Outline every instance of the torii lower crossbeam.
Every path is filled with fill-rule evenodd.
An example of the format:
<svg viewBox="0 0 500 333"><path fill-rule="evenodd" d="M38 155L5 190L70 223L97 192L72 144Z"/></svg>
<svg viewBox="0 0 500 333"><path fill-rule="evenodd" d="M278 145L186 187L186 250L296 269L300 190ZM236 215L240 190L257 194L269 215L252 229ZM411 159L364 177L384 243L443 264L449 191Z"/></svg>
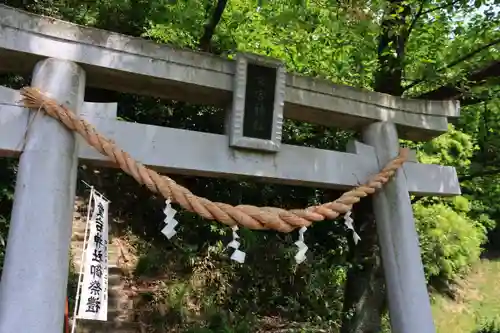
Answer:
<svg viewBox="0 0 500 333"><path fill-rule="evenodd" d="M258 152L236 150L229 147L227 136L116 120L116 103L84 103L80 115L89 121L103 134L113 140L133 157L157 170L169 173L213 177L250 177L265 181L292 185L313 186L327 188L346 189L366 180L369 176L378 172L379 168L374 148L360 143L351 143L348 153L288 145L283 145L278 154L262 154ZM404 164L404 170L407 180L409 193L417 195L434 195L447 196L460 194L460 188L454 167L416 163L414 159ZM29 113L21 106L16 106L20 98L19 92L0 86L0 156L15 156L20 153L21 146L27 127ZM82 141L77 154L82 162L109 167L116 167L109 160Z"/></svg>

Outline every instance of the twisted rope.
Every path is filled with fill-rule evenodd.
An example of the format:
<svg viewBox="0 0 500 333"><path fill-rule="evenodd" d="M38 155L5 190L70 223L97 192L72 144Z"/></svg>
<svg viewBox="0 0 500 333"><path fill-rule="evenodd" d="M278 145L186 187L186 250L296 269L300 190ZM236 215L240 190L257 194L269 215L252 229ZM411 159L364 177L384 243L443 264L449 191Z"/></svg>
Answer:
<svg viewBox="0 0 500 333"><path fill-rule="evenodd" d="M42 109L50 116L58 120L69 129L78 133L93 147L102 154L107 156L125 172L131 176L139 183L146 186L152 192L161 194L165 198L177 203L188 211L193 212L208 220L216 220L229 226L238 225L256 230L273 229L282 232L290 232L297 228L304 226L308 227L314 222L322 221L326 219L334 219L352 209L353 205L383 186L394 175L396 171L406 161L408 150L402 148L399 156L392 160L377 174L372 177L365 183L345 193L335 201L302 209L288 210L272 207L259 207L248 205L233 206L225 203L215 202L197 196L168 177L159 174L135 160L126 152L122 150L113 142L97 132L92 125L52 99L43 94L35 88L26 87L21 90L25 107L33 109Z"/></svg>

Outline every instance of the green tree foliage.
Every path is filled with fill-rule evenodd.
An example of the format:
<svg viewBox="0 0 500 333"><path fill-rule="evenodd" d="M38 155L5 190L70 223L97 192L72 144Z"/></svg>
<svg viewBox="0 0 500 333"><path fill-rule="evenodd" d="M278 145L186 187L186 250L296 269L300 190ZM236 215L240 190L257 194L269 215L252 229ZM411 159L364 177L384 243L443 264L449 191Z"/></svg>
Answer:
<svg viewBox="0 0 500 333"><path fill-rule="evenodd" d="M486 230L490 230L490 247L500 243L494 225L500 217L500 205L496 199L500 193L498 79L500 72L499 10L494 9L497 1L433 0L376 0L368 1L294 0L257 1L235 0L101 0L90 2L71 0L6 0L7 4L33 12L186 48L196 49L230 58L238 51L252 52L282 59L290 71L357 87L406 97L443 100L453 98L462 102L461 118L447 133L427 143L416 142L406 143L417 149L420 162L454 165L461 180L463 196L454 199L432 198L413 198L426 273L430 284L450 283L478 258ZM80 177L99 184L112 198L120 219L127 220L128 230L124 231L141 256L135 275L160 274L167 269L177 272L162 287L163 292L149 298L148 304L176 303L176 316L165 319L165 313L157 310L148 313L163 325L189 317L186 307L188 301L202 306L209 319L197 331L222 331L221 327L235 327L233 331L253 331L249 327L237 328L236 322L255 317L278 316L288 321L320 322L329 327L342 327L342 332L377 331L386 306L384 284L370 203L364 203L355 209L355 220L363 241L355 248L341 223L329 222L319 224L307 233L312 255L306 264L296 267L291 259L292 237L269 232L244 232L245 251L256 256L240 269L229 263L220 243L227 230L183 212L179 241L173 245L157 236L162 217L161 202L121 173L105 170L96 175L91 167L80 169ZM121 117L127 120L222 134L223 109L108 92L90 91L87 98L119 101ZM183 177L175 178L198 194L234 204L245 203L293 208L334 199L339 193L305 188L263 185L244 179L233 181ZM286 120L284 127L284 141L291 144L339 150L356 134L336 129ZM5 239L13 186L14 165L1 159L0 186L0 233ZM187 282L186 274L204 277L203 288L194 288ZM15 85L20 83L4 80L2 84Z"/></svg>

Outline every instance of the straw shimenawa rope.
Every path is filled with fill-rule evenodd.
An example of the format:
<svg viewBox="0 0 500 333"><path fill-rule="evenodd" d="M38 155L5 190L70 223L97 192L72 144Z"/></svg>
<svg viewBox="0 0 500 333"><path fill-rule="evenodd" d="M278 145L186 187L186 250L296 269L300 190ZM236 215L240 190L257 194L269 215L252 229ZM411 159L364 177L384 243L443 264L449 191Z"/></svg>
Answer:
<svg viewBox="0 0 500 333"><path fill-rule="evenodd" d="M225 203L215 202L195 195L168 177L159 174L133 159L130 155L119 148L115 143L98 133L92 125L52 99L41 93L37 88L26 87L21 90L24 105L28 108L37 109L42 109L49 115L58 120L69 129L77 132L92 146L102 154L107 156L125 172L131 176L139 183L147 186L152 192L159 193L165 198L177 203L185 209L198 214L205 219L217 220L229 226L238 225L252 229L272 229L282 232L290 232L297 228L304 226L309 226L314 222L337 218L338 216L351 210L353 205L362 198L372 194L390 179L406 160L408 153L408 149L401 149L399 156L390 162L377 174L370 178L368 182L345 193L335 201L316 206L312 206L305 209L288 210L272 207L259 207L248 205L233 206Z"/></svg>

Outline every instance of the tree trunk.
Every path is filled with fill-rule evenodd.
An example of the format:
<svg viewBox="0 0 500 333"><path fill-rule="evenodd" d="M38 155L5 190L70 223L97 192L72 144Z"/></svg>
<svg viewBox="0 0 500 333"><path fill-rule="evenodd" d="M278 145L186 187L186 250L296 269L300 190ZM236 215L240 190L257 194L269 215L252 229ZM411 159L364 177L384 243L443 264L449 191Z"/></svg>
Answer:
<svg viewBox="0 0 500 333"><path fill-rule="evenodd" d="M351 245L353 257L351 261L353 265L348 271L344 297L343 312L344 316L342 324L341 333L377 333L381 331L382 317L387 309L385 282L383 269L378 242L375 220L370 198L362 200L356 207L355 214L355 221L361 240L356 246ZM406 43L417 20L422 13L423 3L412 19L412 9L407 2L400 0L389 0L383 17L379 39L378 54L378 60L379 68L374 77L374 91L400 96L405 92L402 84L405 50Z"/></svg>
<svg viewBox="0 0 500 333"><path fill-rule="evenodd" d="M408 19L411 14L411 9L408 4L401 0L392 0L388 2L381 28L381 35L379 36L378 57L379 69L375 75L374 90L380 92L397 96L401 96L405 90L402 85L405 45L410 31L408 26L412 24Z"/></svg>
<svg viewBox="0 0 500 333"><path fill-rule="evenodd" d="M385 284L382 264L380 259L377 232L371 202L371 198L366 198L356 205L353 218L355 222L355 227L362 240L356 246L352 241L350 245L352 265L348 272L344 295L343 314L343 319L341 333L376 333L380 331L381 327L381 320L386 308L386 301Z"/></svg>

